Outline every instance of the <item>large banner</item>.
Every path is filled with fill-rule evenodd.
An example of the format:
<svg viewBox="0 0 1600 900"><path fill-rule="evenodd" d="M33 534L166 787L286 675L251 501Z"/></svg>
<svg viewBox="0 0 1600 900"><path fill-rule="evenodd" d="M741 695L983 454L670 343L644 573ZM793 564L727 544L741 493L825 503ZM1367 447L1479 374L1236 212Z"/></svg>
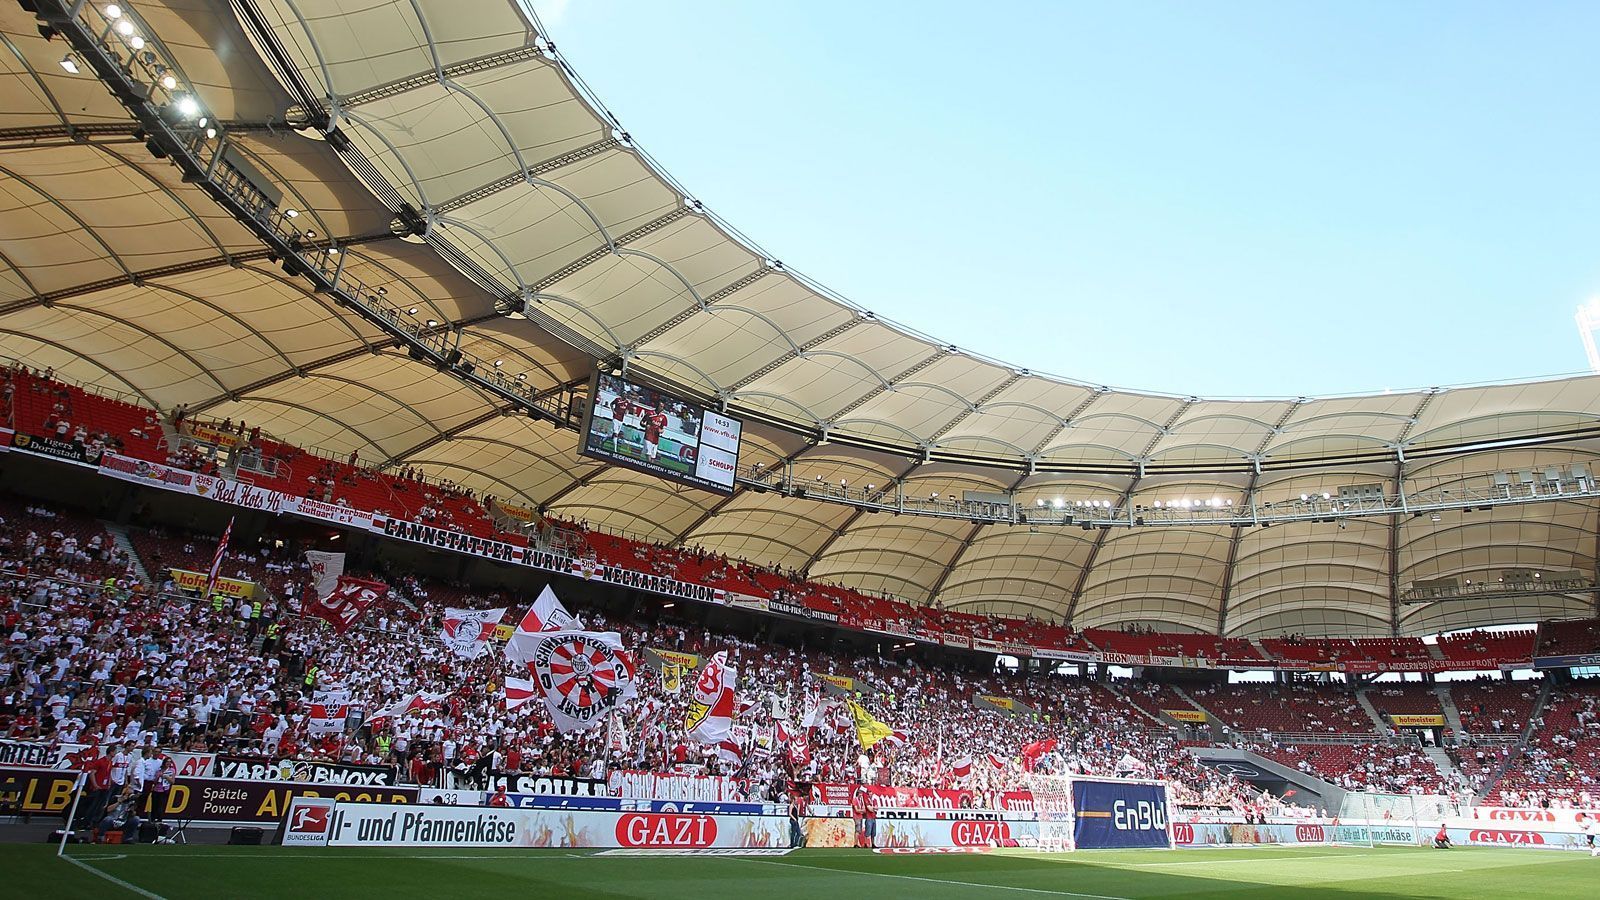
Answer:
<svg viewBox="0 0 1600 900"><path fill-rule="evenodd" d="M327 846L640 848L681 849L724 848L786 848L791 846L788 816L719 815L575 810L342 803L335 807L327 833Z"/></svg>
<svg viewBox="0 0 1600 900"><path fill-rule="evenodd" d="M296 796L328 797L348 802L416 803L417 789L388 787L368 788L288 782L248 781L203 777L178 777L166 796L163 805L164 818L173 822L182 821L205 825L276 825L288 808L290 799ZM77 772L58 769L19 769L0 769L0 784L8 785L8 792L15 792L19 811L31 814L62 814L70 807Z"/></svg>
<svg viewBox="0 0 1600 900"><path fill-rule="evenodd" d="M280 512L335 524L366 529L370 528L372 523L372 513L341 505L324 502L308 498L290 496L286 494L280 499Z"/></svg>
<svg viewBox="0 0 1600 900"><path fill-rule="evenodd" d="M102 454L99 471L101 475L167 490L193 493L194 472L107 452Z"/></svg>
<svg viewBox="0 0 1600 900"><path fill-rule="evenodd" d="M661 774L643 771L617 770L610 774L607 785L613 795L629 798L692 801L744 801L747 795L737 780L729 777L676 774Z"/></svg>
<svg viewBox="0 0 1600 900"><path fill-rule="evenodd" d="M32 435L21 432L13 432L11 436L12 449L80 465L98 466L102 451L72 440L61 440L53 437Z"/></svg>
<svg viewBox="0 0 1600 900"><path fill-rule="evenodd" d="M964 790L884 786L875 785L865 787L871 805L875 808L886 809L925 809L964 810L984 807L983 799L976 791Z"/></svg>
<svg viewBox="0 0 1600 900"><path fill-rule="evenodd" d="M504 787L509 793L523 795L581 797L608 797L615 796L604 780L559 776L543 776L521 773L491 773L488 777L488 791L494 791Z"/></svg>
<svg viewBox="0 0 1600 900"><path fill-rule="evenodd" d="M1037 821L999 818L998 814L982 818L961 818L941 820L879 818L873 829L873 847L880 848L941 847L991 847L1036 846L1040 837Z"/></svg>
<svg viewBox="0 0 1600 900"><path fill-rule="evenodd" d="M1073 780L1071 784L1074 815L1074 846L1079 849L1168 848L1172 845L1167 826L1167 796L1165 784L1159 783L1124 781Z"/></svg>
<svg viewBox="0 0 1600 900"><path fill-rule="evenodd" d="M224 755L216 758L212 774L225 778L259 781L286 781L310 783L369 786L394 786L397 781L397 768L393 766L374 766L299 760L272 761Z"/></svg>
<svg viewBox="0 0 1600 900"><path fill-rule="evenodd" d="M1439 727L1445 725L1445 717L1441 714L1432 715L1426 714L1402 714L1390 713L1389 717L1391 724L1397 727Z"/></svg>
<svg viewBox="0 0 1600 900"><path fill-rule="evenodd" d="M1275 823L1259 824L1237 823L1174 823L1172 827L1173 844L1180 847L1206 847L1236 845L1325 844L1333 838L1334 827L1320 823L1307 822L1303 823Z"/></svg>
<svg viewBox="0 0 1600 900"><path fill-rule="evenodd" d="M209 576L205 573L171 567L169 574L177 589L203 593L206 587ZM234 599L254 597L256 586L253 582L219 576L214 585L214 592Z"/></svg>

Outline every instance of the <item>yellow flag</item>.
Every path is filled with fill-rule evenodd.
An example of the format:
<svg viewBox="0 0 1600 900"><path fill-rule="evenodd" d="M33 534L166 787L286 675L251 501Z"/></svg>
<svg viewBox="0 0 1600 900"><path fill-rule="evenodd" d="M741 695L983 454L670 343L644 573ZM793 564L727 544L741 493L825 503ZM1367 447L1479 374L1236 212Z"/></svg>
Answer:
<svg viewBox="0 0 1600 900"><path fill-rule="evenodd" d="M860 744L863 749L869 749L880 741L893 734L893 729L877 719L861 705L852 700L846 700L847 706L852 716Z"/></svg>

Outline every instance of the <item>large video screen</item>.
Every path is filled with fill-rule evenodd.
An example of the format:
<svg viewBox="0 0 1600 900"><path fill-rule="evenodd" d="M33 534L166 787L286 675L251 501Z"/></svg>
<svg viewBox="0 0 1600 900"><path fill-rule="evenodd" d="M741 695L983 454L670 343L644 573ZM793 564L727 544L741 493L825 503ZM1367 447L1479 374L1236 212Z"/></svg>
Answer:
<svg viewBox="0 0 1600 900"><path fill-rule="evenodd" d="M590 408L585 425L582 454L634 468L711 491L732 494L737 466L742 422L659 390L627 382L622 378L601 371L592 383Z"/></svg>

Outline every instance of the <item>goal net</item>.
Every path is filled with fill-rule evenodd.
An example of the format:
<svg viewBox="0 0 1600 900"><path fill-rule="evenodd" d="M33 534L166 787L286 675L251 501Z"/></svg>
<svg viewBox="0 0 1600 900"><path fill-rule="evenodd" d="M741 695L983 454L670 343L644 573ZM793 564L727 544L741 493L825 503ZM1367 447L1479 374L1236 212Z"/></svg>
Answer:
<svg viewBox="0 0 1600 900"><path fill-rule="evenodd" d="M1425 844L1442 821L1460 812L1450 797L1439 795L1419 795L1364 792L1349 792L1344 796L1333 838L1334 843L1360 846Z"/></svg>
<svg viewBox="0 0 1600 900"><path fill-rule="evenodd" d="M1165 781L1062 775L1029 774L1028 779L1038 820L1040 849L1048 851L1087 849L1125 849L1129 848L1170 849L1173 845L1168 821L1169 795Z"/></svg>
<svg viewBox="0 0 1600 900"><path fill-rule="evenodd" d="M1071 776L1061 775L1029 774L1026 779L1033 798L1033 803L1038 825L1038 849L1045 852L1061 852L1073 849L1072 832Z"/></svg>

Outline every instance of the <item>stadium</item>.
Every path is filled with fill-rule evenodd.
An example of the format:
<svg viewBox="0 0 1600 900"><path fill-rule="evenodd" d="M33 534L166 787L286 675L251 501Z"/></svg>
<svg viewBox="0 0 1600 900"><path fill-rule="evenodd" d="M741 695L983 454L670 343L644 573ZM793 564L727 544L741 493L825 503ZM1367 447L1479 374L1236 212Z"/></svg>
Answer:
<svg viewBox="0 0 1600 900"><path fill-rule="evenodd" d="M430 897L544 889L584 897L1060 895L1118 900L1162 896L1553 896L1592 882L1600 800L1600 494L1600 375L1340 396L1227 399L1126 390L1034 372L921 333L832 292L750 241L645 153L566 61L529 5L511 0L23 0L0 4L0 358L0 577L7 641L0 673L0 859L22 893L62 897Z"/></svg>

